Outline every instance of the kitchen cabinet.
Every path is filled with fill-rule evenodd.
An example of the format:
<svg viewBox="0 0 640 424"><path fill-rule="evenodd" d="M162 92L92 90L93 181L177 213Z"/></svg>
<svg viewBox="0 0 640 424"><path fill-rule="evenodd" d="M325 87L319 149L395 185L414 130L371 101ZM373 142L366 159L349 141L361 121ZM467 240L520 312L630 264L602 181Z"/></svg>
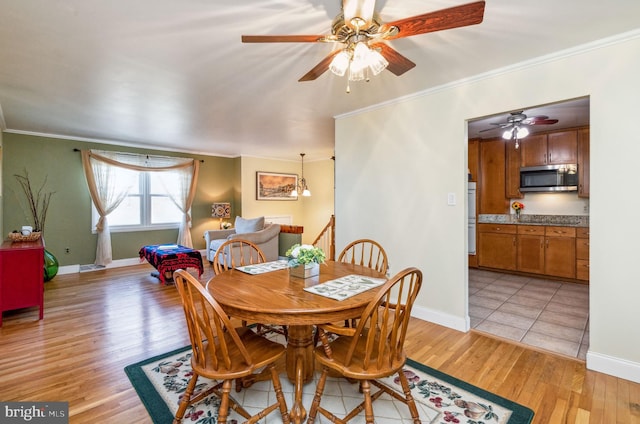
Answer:
<svg viewBox="0 0 640 424"><path fill-rule="evenodd" d="M590 185L589 181L590 177L590 132L589 128L578 129L577 135L578 145L577 155L578 173L578 197L587 198L590 196Z"/></svg>
<svg viewBox="0 0 640 424"><path fill-rule="evenodd" d="M521 156L521 162L523 167L557 164L573 164L577 163L577 149L578 143L576 130L569 130L543 134L537 134L528 136L520 142Z"/></svg>
<svg viewBox="0 0 640 424"><path fill-rule="evenodd" d="M508 270L516 270L517 265L516 258L516 226L507 224L492 224L482 223L478 225L478 266Z"/></svg>
<svg viewBox="0 0 640 424"><path fill-rule="evenodd" d="M502 214L507 213L509 201L505 196L505 166L506 162L505 147L504 139L493 138L495 139L483 140L480 143L480 165L478 183L478 214Z"/></svg>
<svg viewBox="0 0 640 424"><path fill-rule="evenodd" d="M525 139L521 140L519 149L521 153L521 167L532 166L546 165L547 155L547 134L538 134L536 135L528 135Z"/></svg>
<svg viewBox="0 0 640 424"><path fill-rule="evenodd" d="M13 242L6 240L0 247L0 327L2 323L2 312L5 311L37 306L39 307L39 319L43 319L44 263L44 247L41 240L33 242Z"/></svg>
<svg viewBox="0 0 640 424"><path fill-rule="evenodd" d="M545 226L517 225L517 271L539 274L545 273Z"/></svg>
<svg viewBox="0 0 640 424"><path fill-rule="evenodd" d="M490 268L573 279L588 280L588 229L582 228L557 226L479 223L478 228L478 266Z"/></svg>
<svg viewBox="0 0 640 424"><path fill-rule="evenodd" d="M471 179L469 181L477 182L479 177L479 151L480 139L470 139L468 145L468 168L471 175Z"/></svg>
<svg viewBox="0 0 640 424"><path fill-rule="evenodd" d="M506 199L523 198L524 196L520 191L520 173L521 161L520 148L516 149L514 140L509 140L506 144L506 170L505 193Z"/></svg>
<svg viewBox="0 0 640 424"><path fill-rule="evenodd" d="M545 275L571 278L575 278L576 274L576 246L575 242L576 228L572 227L549 226L545 228Z"/></svg>
<svg viewBox="0 0 640 424"><path fill-rule="evenodd" d="M589 228L579 228L576 232L576 277L578 280L582 280L589 281Z"/></svg>
<svg viewBox="0 0 640 424"><path fill-rule="evenodd" d="M548 226L533 226L519 225L517 233L517 271L570 278L575 278L575 269L576 253L575 241L576 229L572 227Z"/></svg>

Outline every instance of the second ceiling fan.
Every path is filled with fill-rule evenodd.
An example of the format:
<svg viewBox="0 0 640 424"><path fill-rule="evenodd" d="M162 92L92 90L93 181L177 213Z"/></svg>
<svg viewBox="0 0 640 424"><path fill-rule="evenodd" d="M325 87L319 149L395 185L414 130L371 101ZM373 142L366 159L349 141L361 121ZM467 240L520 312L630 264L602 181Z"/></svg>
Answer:
<svg viewBox="0 0 640 424"><path fill-rule="evenodd" d="M541 115L529 117L522 111L510 112L505 122L495 123L491 123L494 127L485 129L480 131L481 132L491 131L497 129L503 129L502 138L508 140L515 139L515 148L519 148L519 140L529 135L528 126L545 125L552 125L558 123L559 119L551 119L547 116Z"/></svg>
<svg viewBox="0 0 640 424"><path fill-rule="evenodd" d="M341 13L333 20L330 35L242 35L242 43L300 42L325 43L336 42L345 44L344 48L334 50L311 70L299 79L299 81L313 81L329 69L334 73L341 76L347 74L350 81L368 79L368 73L377 74L386 68L398 77L416 66L413 62L388 45L384 41L482 23L486 1L479 1L385 23L381 22L375 8L375 0L344 0Z"/></svg>

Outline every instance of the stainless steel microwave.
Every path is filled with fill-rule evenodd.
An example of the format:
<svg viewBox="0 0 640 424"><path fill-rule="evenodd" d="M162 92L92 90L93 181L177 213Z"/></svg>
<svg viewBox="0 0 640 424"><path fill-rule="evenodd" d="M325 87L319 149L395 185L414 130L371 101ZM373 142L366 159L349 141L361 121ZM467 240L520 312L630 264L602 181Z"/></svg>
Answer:
<svg viewBox="0 0 640 424"><path fill-rule="evenodd" d="M578 179L577 164L563 164L559 165L548 165L529 167L522 167L520 170L520 192L566 192L577 191L578 187Z"/></svg>

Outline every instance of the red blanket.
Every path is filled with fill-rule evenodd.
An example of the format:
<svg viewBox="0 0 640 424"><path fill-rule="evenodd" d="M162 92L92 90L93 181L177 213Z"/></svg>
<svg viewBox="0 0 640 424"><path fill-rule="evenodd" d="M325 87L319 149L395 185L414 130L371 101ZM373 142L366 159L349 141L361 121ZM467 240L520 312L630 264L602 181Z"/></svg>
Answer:
<svg viewBox="0 0 640 424"><path fill-rule="evenodd" d="M201 254L199 251L179 245L152 245L144 246L140 249L139 253L141 260L145 259L158 270L160 280L164 285L166 281L165 276L166 272L172 273L179 269L185 269L189 267L197 268L199 272L199 276L203 275L204 269Z"/></svg>

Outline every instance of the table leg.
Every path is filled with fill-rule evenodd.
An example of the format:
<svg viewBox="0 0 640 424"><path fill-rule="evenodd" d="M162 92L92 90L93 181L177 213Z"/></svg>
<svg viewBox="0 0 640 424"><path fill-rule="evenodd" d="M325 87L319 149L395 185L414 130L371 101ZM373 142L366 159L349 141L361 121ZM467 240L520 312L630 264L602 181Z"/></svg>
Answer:
<svg viewBox="0 0 640 424"><path fill-rule="evenodd" d="M295 387L294 396L294 403L291 407L290 413L290 417L293 423L298 424L302 423L306 417L306 411L302 403L302 386L312 380L314 371L313 352L313 326L288 326L288 335L286 359L286 369L289 380L294 383Z"/></svg>

